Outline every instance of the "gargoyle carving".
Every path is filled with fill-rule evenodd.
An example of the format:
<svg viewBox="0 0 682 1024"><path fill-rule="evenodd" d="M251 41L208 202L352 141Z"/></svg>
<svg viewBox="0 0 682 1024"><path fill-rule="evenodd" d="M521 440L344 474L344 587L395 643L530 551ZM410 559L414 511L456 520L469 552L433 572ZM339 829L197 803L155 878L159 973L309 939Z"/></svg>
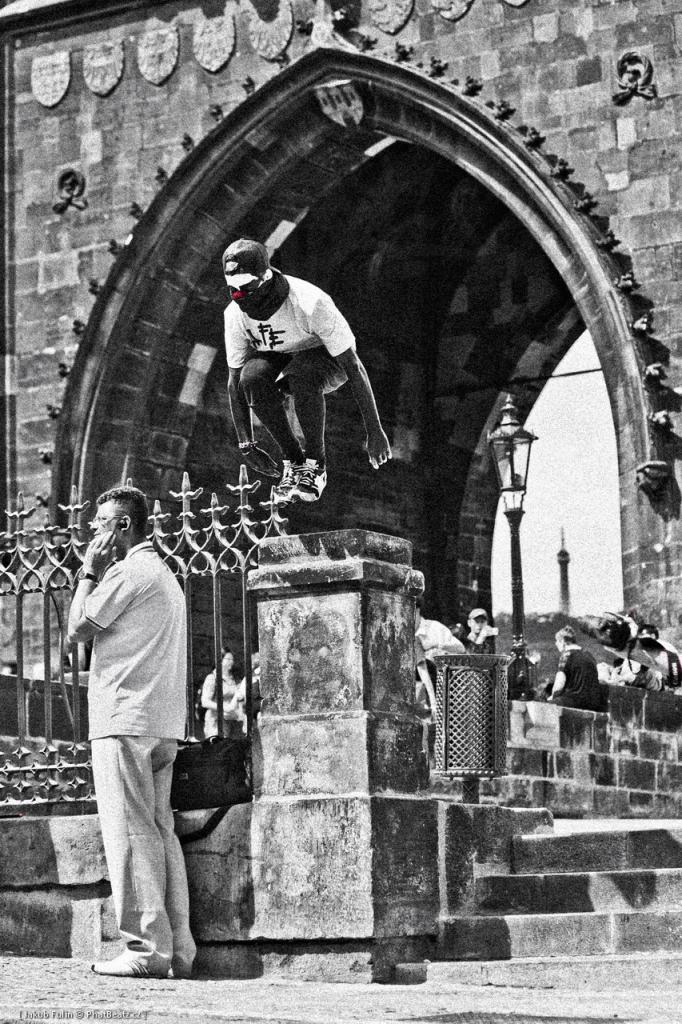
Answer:
<svg viewBox="0 0 682 1024"><path fill-rule="evenodd" d="M666 461L654 460L640 465L636 468L638 488L652 500L660 499L666 488L671 477L671 468Z"/></svg>

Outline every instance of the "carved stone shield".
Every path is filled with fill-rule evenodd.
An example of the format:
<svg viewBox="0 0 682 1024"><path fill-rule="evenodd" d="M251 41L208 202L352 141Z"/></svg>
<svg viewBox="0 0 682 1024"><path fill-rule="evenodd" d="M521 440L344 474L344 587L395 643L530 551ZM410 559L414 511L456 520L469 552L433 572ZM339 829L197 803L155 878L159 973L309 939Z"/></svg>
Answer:
<svg viewBox="0 0 682 1024"><path fill-rule="evenodd" d="M226 65L233 53L235 45L235 25L233 13L226 13L222 16L207 18L201 15L194 28L193 45L193 52L196 59L201 66L208 71L214 73L218 71Z"/></svg>
<svg viewBox="0 0 682 1024"><path fill-rule="evenodd" d="M60 51L53 53L34 57L31 66L31 88L35 99L45 107L55 107L65 95L68 89L71 74L70 51Z"/></svg>
<svg viewBox="0 0 682 1024"><path fill-rule="evenodd" d="M475 0L431 0L431 6L440 16L449 21L456 21L463 17L467 14Z"/></svg>
<svg viewBox="0 0 682 1024"><path fill-rule="evenodd" d="M358 126L364 117L364 107L362 99L354 84L349 80L342 80L328 83L315 89L316 95L322 111L328 118L343 127Z"/></svg>
<svg viewBox="0 0 682 1024"><path fill-rule="evenodd" d="M397 33L408 22L414 7L414 0L369 0L369 13L372 24L383 31L392 34Z"/></svg>
<svg viewBox="0 0 682 1024"><path fill-rule="evenodd" d="M246 23L248 35L252 46L257 53L266 59L275 60L285 51L291 37L293 29L293 12L291 0L279 0L273 5L268 5L268 11L272 16L267 20L261 16L258 10L250 0L242 0L241 6Z"/></svg>
<svg viewBox="0 0 682 1024"><path fill-rule="evenodd" d="M122 76L124 64L124 50L123 41L116 42L105 42L85 47L83 55L83 73L85 82L88 88L97 95L106 96L115 88Z"/></svg>
<svg viewBox="0 0 682 1024"><path fill-rule="evenodd" d="M164 26L145 32L138 41L137 50L137 59L140 72L145 79L155 85L159 85L167 79L173 71L177 63L179 50L179 41L177 28L173 26Z"/></svg>
<svg viewBox="0 0 682 1024"><path fill-rule="evenodd" d="M529 0L504 0L504 2L513 7L521 7L525 5Z"/></svg>

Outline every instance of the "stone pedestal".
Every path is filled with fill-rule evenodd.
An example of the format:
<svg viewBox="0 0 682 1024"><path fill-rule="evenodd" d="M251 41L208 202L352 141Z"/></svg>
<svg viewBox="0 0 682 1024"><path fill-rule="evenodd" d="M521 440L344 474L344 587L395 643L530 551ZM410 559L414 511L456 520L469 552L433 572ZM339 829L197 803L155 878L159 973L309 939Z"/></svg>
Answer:
<svg viewBox="0 0 682 1024"><path fill-rule="evenodd" d="M421 745L422 728L414 713L414 598L422 589L422 576L411 568L411 546L405 541L358 530L275 539L261 546L260 567L249 584L257 599L263 702L254 761L254 788L262 827L261 852L269 866L270 884L258 897L257 921L262 935L274 939L393 939L433 934L438 907L437 816L433 802L417 796L427 781Z"/></svg>
<svg viewBox="0 0 682 1024"><path fill-rule="evenodd" d="M427 797L428 772L422 750L422 727L414 712L414 597L423 590L422 575L411 568L411 545L399 539L359 530L271 539L260 547L260 566L248 583L256 598L261 665L262 710L254 732L254 805L235 809L197 854L188 853L191 884L194 875L195 932L202 943L258 942L263 958L287 955L318 977L386 978L393 963L427 951L438 928L438 814L436 802ZM213 850L221 859L213 873L205 869ZM234 960L235 946L222 946L221 956ZM214 944L201 958L216 960L219 950ZM192 857L202 857L201 873L192 872ZM195 889L200 875L203 893Z"/></svg>

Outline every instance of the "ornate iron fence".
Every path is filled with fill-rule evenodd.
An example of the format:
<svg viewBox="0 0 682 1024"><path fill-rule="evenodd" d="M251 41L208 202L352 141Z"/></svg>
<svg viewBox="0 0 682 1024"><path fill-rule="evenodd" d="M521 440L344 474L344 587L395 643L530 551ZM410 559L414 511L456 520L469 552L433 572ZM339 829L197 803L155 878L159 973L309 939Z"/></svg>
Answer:
<svg viewBox="0 0 682 1024"><path fill-rule="evenodd" d="M74 489L69 505L59 506L67 519L67 526L27 527L36 509L26 507L20 493L15 510L7 513L7 528L0 536L0 626L4 665L0 680L0 816L30 813L75 813L95 809L87 731L87 685L83 645L68 645L65 631L69 605L91 534L83 516L88 506ZM259 516L249 501L261 482L249 483L246 467L241 465L238 485L226 487L233 499L222 505L214 492L207 507L193 511L204 489L192 489L188 475L184 474L180 491L169 496L182 504L179 513L164 512L158 499L150 517L150 541L180 582L184 592L188 630L187 736L196 740L194 645L195 591L201 580L209 590L218 727L222 733L223 580L236 577L240 580L248 733L251 729L251 623L247 584L248 572L257 565L258 546L266 537L286 533L286 524L272 499L261 503ZM40 651L40 658L27 673L31 651Z"/></svg>

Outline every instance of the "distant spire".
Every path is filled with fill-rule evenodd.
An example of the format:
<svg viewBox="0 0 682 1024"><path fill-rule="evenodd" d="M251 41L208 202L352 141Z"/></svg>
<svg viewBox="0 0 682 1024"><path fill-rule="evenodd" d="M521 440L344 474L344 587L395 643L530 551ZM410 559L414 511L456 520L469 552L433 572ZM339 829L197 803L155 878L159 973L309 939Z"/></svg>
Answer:
<svg viewBox="0 0 682 1024"><path fill-rule="evenodd" d="M568 567L570 560L570 556L565 544L565 539L564 530L562 526L561 533L561 546L557 555L557 559L560 569L560 612L564 615L570 615L570 601L569 572Z"/></svg>

